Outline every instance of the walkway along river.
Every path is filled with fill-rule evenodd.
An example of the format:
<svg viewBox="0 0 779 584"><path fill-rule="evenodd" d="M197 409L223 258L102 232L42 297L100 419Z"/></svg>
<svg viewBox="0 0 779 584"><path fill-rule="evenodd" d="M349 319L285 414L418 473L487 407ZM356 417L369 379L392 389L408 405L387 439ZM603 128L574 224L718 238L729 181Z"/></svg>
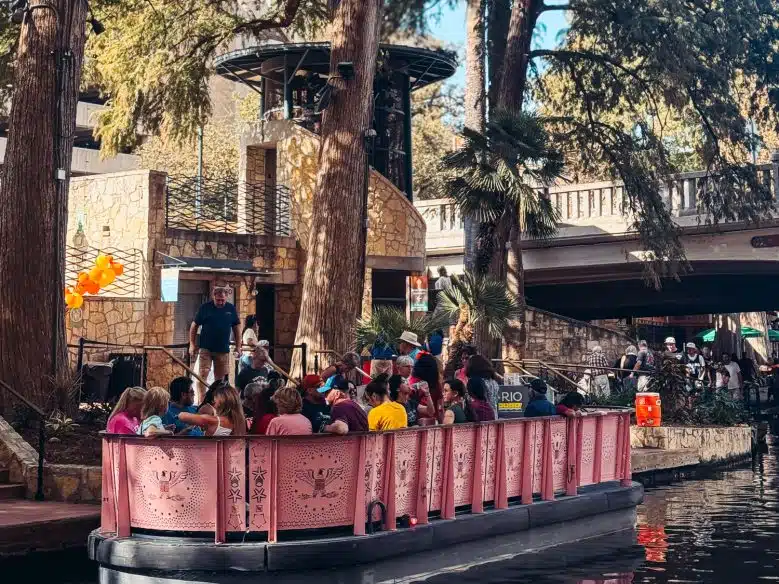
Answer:
<svg viewBox="0 0 779 584"><path fill-rule="evenodd" d="M776 580L779 568L779 437L774 432L768 437L769 451L758 456L752 465L715 473L709 476L646 490L645 503L638 508L638 547L612 554L608 548L593 550L591 546L601 544L581 544L579 552L602 552L603 556L582 564L577 561L577 547L531 561L526 557L488 562L469 556L469 544L462 548L463 565L455 577L452 573L436 574L432 564L424 577L429 583L462 582L536 584L566 583L579 584L644 582L653 583L687 582L745 584ZM50 583L93 584L97 581L97 568L87 560L84 549L48 557L44 562L37 556L29 556L0 566L6 574L8 569L30 581L46 581Z"/></svg>

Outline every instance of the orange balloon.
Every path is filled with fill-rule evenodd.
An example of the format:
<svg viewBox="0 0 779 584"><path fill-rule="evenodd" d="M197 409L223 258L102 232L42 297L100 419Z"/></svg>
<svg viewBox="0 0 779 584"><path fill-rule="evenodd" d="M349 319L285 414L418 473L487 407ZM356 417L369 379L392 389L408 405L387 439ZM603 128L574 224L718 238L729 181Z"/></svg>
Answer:
<svg viewBox="0 0 779 584"><path fill-rule="evenodd" d="M115 279L115 273L112 269L108 268L102 272L99 282L101 288L109 286Z"/></svg>
<svg viewBox="0 0 779 584"><path fill-rule="evenodd" d="M100 287L98 283L92 280L88 280L84 285L85 292L90 294L95 295L99 293L99 289Z"/></svg>
<svg viewBox="0 0 779 584"><path fill-rule="evenodd" d="M114 272L116 276L121 276L123 273L124 269L123 265L119 262L112 262L111 267L111 268Z"/></svg>
<svg viewBox="0 0 779 584"><path fill-rule="evenodd" d="M80 284L84 284L88 279L89 281L89 274L86 272L80 272L78 275L78 283Z"/></svg>
<svg viewBox="0 0 779 584"><path fill-rule="evenodd" d="M83 294L87 291L86 284L79 283L74 287L73 292L84 295Z"/></svg>
<svg viewBox="0 0 779 584"><path fill-rule="evenodd" d="M84 299L82 295L74 292L71 296L71 302L68 306L72 309L78 309L82 307L84 302Z"/></svg>
<svg viewBox="0 0 779 584"><path fill-rule="evenodd" d="M103 254L99 254L96 259L95 266L101 270L104 270L110 267L110 261L109 256Z"/></svg>
<svg viewBox="0 0 779 584"><path fill-rule="evenodd" d="M66 289L65 296L64 295L66 306L71 309L71 305L73 301L73 293L68 290L70 289Z"/></svg>
<svg viewBox="0 0 779 584"><path fill-rule="evenodd" d="M89 279L94 282L99 282L103 271L102 269L96 266L89 271Z"/></svg>

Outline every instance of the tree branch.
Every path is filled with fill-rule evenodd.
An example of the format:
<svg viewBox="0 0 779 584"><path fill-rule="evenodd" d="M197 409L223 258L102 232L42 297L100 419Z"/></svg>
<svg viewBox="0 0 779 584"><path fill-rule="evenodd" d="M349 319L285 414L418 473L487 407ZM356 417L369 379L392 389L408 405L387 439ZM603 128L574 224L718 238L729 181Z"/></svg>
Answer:
<svg viewBox="0 0 779 584"><path fill-rule="evenodd" d="M232 30L236 34L243 32L248 32L253 34L257 34L262 31L274 28L285 28L290 25L296 16L302 0L286 0L284 6L278 10L276 14L270 18L257 19L241 23Z"/></svg>

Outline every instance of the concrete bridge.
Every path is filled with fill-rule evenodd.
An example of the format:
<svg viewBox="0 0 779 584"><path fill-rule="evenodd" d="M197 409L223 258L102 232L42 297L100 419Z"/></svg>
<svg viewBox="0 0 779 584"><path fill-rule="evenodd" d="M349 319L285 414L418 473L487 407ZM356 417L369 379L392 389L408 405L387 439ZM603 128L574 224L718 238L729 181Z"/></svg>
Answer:
<svg viewBox="0 0 779 584"><path fill-rule="evenodd" d="M758 225L733 222L713 226L698 212L696 194L706 172L690 172L671 177L664 192L665 201L682 233L682 239L692 270L678 281L665 279L661 292L647 286L642 278L644 251L637 233L630 228L629 219L623 212L624 191L620 183L604 182L568 185L549 188L549 196L560 212L562 221L555 237L548 241L525 241L524 261L528 301L534 306L584 320L615 317L692 314L772 310L779 304L775 291L779 289L779 215L773 214ZM449 199L436 199L415 203L427 222L427 265L433 272L443 264L452 273L462 272L464 239L462 220ZM760 177L770 185L775 200L779 191L779 152L775 152L771 163L759 166Z"/></svg>

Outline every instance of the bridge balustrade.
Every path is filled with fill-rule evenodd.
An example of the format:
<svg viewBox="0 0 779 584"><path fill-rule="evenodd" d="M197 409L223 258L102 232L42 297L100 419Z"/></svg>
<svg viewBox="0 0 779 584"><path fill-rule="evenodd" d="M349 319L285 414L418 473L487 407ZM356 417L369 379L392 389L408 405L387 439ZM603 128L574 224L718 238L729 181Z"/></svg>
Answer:
<svg viewBox="0 0 779 584"><path fill-rule="evenodd" d="M225 542L229 532L266 534L268 542L275 542L283 531L350 527L355 535L365 535L368 504L379 499L386 507L383 529L396 530L398 517L409 516L424 524L434 517L454 520L456 511L483 512L487 505L501 510L512 504L531 504L535 499L552 500L557 495L575 495L579 487L610 481L631 482L629 411L591 412L577 418L546 418L503 420L489 423L426 427L370 434L272 437L260 436L198 438L176 437L147 438L106 434L103 440L103 488L101 530L126 538L139 531L202 537L204 532L213 533L216 542ZM381 520L378 508L372 520Z"/></svg>

